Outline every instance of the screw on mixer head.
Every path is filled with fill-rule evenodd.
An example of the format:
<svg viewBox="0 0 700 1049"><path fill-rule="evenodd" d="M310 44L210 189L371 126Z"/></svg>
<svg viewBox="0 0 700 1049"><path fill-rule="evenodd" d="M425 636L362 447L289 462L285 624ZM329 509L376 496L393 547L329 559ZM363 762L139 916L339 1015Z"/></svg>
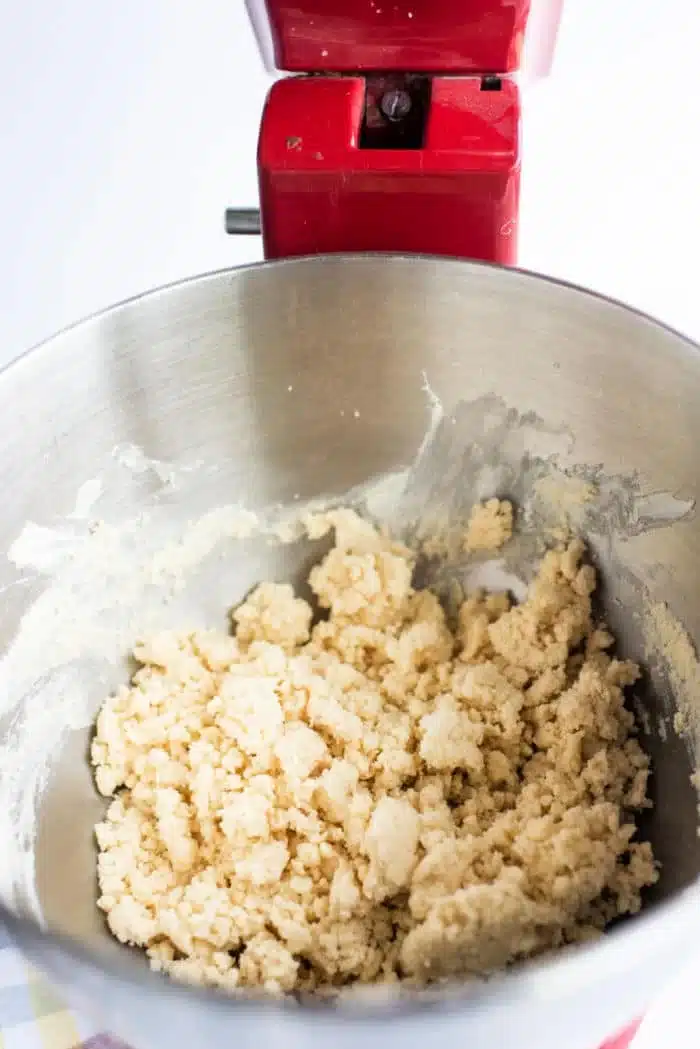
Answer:
<svg viewBox="0 0 700 1049"><path fill-rule="evenodd" d="M412 100L410 95L407 91L398 89L388 91L381 97L380 108L385 117L392 121L397 121L402 119L408 115L412 107Z"/></svg>

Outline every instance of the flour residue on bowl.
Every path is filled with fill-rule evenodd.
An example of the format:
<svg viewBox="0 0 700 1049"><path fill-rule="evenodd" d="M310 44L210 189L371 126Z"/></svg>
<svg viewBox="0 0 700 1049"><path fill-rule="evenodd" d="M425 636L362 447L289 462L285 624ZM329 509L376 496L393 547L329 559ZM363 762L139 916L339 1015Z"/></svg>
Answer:
<svg viewBox="0 0 700 1049"><path fill-rule="evenodd" d="M676 703L676 710L673 720L673 728L691 743L697 762L699 754L700 736L700 664L695 646L685 628L665 602L646 602L643 612L643 619L646 647L645 655L653 674L661 679L665 676ZM696 787L700 788L700 773L695 772Z"/></svg>
<svg viewBox="0 0 700 1049"><path fill-rule="evenodd" d="M215 575L217 560L224 552L235 558L235 547L256 536L270 543L293 543L303 535L314 512L322 511L332 501L318 500L291 508L275 507L259 514L235 504L214 507L191 519L190 495L202 474L216 474L213 468L182 467L148 459L140 449L118 447L103 477L89 479L80 486L73 510L53 527L29 521L8 551L8 560L22 573L15 585L33 588L11 645L0 661L0 725L3 729L0 750L0 837L6 858L0 870L0 896L12 909L42 918L35 883L35 850L40 802L69 733L90 727L101 698L129 677L128 655L141 635L183 623L203 626L207 614L197 589L198 575L207 564ZM134 476L148 484L143 510L136 517L114 522L100 517L101 502L123 483L120 471L126 481ZM380 509L402 484L392 474L351 495ZM229 604L242 595L230 593Z"/></svg>

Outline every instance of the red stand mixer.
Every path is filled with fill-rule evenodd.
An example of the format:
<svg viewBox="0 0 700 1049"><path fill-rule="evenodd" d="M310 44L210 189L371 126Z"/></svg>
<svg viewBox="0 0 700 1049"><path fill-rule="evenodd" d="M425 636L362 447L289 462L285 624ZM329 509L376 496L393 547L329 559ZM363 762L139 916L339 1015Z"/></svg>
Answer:
<svg viewBox="0 0 700 1049"><path fill-rule="evenodd" d="M258 148L260 213L230 209L225 220L228 233L261 233L267 259L331 253L364 252L426 253L512 265L517 257L521 154L521 82L548 74L564 0L292 0L245 0L267 66L284 74L271 87L263 113ZM606 1042L602 1049L627 1049L637 1030L638 1023Z"/></svg>
<svg viewBox="0 0 700 1049"><path fill-rule="evenodd" d="M700 839L698 833L700 565L700 346L643 314L574 286L516 270L522 86L549 69L562 0L247 0L268 69L278 69L262 119L259 150L260 211L226 215L231 232L263 232L266 256L283 262L207 273L122 303L60 333L0 374L2 516L0 648L0 924L25 958L60 988L70 1009L135 1049L261 1049L419 1049L436 1040L446 1049L627 1049L646 1006L700 944ZM639 725L654 773L641 831L660 866L639 914L598 940L493 977L415 993L405 985L362 989L330 1006L250 995L247 988L303 986L316 954L304 950L307 916L330 916L336 854L320 847L350 834L318 832L309 800L309 862L322 876L279 883L308 822L294 795L271 781L287 716L275 696L287 664L264 658L266 685L245 684L227 722L239 724L258 695L271 696L270 730L245 762L234 732L219 754L205 718L243 664L234 642L190 664L199 625L231 624L230 606L262 580L304 580L322 549L293 541L298 509L363 491L371 514L381 519L397 506L418 524L462 522L470 497L503 495L527 511L539 493L553 510L538 520L558 529L572 502L601 576L600 607L623 651L648 671L639 682ZM632 912L640 901L624 876L635 861L624 808L639 808L638 780L621 792L616 762L582 724L623 708L621 685L599 687L594 666L581 721L562 720L556 736L574 744L566 776L591 796L589 812L547 836L531 825L517 857L543 859L532 900L547 879L565 903L518 918L518 881L505 880L484 922L446 881L434 949L450 952L455 901L474 922L473 944L488 947L511 928L525 949L538 923L568 942L570 913ZM342 900L330 923L317 922L320 982L378 972L377 951ZM153 730L139 716L152 701L138 687L99 746L115 750L114 801L98 797L88 761L98 711L134 672L131 649L157 684ZM279 871L261 859L235 871L240 855L221 823L230 799L245 806L254 773L264 802L279 794L290 813L234 840L274 841ZM524 784L550 721L533 719L522 739L516 773ZM369 890L372 940L406 929ZM146 947L195 988L151 972L131 943ZM564 660L555 644L554 679L576 689L580 660ZM505 575L464 577L466 586L510 583L510 553L504 553ZM446 835L430 861L441 874L452 860ZM97 861L95 826L118 855ZM96 907L96 864L112 864ZM308 673L301 658L297 688L301 712ZM556 775L541 808L549 814L561 781ZM123 785L133 794L131 811L117 796ZM644 774L635 747L624 761ZM527 682L540 682L540 662L532 662ZM466 815L453 848L470 835ZM183 720L168 715L182 694ZM368 705L391 691L370 689ZM533 702L550 705L549 685ZM119 918L108 929L101 908Z"/></svg>

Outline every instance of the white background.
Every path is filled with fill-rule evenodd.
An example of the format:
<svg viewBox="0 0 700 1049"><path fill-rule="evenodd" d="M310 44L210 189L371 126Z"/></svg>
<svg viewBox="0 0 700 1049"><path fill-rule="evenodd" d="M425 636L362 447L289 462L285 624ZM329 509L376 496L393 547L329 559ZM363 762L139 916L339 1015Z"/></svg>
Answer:
<svg viewBox="0 0 700 1049"><path fill-rule="evenodd" d="M225 206L256 204L255 150L258 121L267 83L240 0L0 0L0 363L69 322L115 300L186 275L258 258L259 242L225 237L221 220ZM596 288L643 308L700 339L700 307L695 250L700 240L700 93L697 66L700 13L696 0L568 0L552 75L527 95L521 238L521 264ZM700 1013L700 965L652 1008L637 1043L640 1049L694 1045Z"/></svg>

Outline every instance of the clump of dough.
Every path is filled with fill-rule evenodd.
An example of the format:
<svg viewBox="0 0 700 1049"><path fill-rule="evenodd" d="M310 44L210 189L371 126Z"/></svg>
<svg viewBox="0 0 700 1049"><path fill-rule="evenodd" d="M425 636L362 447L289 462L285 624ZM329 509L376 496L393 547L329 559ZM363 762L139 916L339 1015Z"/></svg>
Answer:
<svg viewBox="0 0 700 1049"><path fill-rule="evenodd" d="M464 542L464 547L467 552L484 551L491 551L500 548L511 537L513 529L513 507L510 501L494 499L475 505L471 514Z"/></svg>
<svg viewBox="0 0 700 1049"><path fill-rule="evenodd" d="M98 789L113 799L97 833L100 905L116 938L145 948L154 967L185 981L228 989L263 988L270 992L329 991L354 983L410 981L421 985L445 977L477 975L597 934L615 917L640 909L640 891L657 879L650 845L635 840L634 813L646 806L649 763L636 740L623 690L637 678L638 668L611 655L612 637L593 617L590 599L597 582L579 541L547 554L524 603L513 607L507 594L471 594L451 628L435 595L412 588L413 555L351 512L339 511L308 522L314 535L335 528L336 545L310 576L311 587L328 616L312 626L311 608L286 585L265 582L234 612L235 637L208 632L158 634L135 648L140 670L99 712L92 754ZM493 500L475 509L467 534L468 549L493 549L510 536L511 504Z"/></svg>

